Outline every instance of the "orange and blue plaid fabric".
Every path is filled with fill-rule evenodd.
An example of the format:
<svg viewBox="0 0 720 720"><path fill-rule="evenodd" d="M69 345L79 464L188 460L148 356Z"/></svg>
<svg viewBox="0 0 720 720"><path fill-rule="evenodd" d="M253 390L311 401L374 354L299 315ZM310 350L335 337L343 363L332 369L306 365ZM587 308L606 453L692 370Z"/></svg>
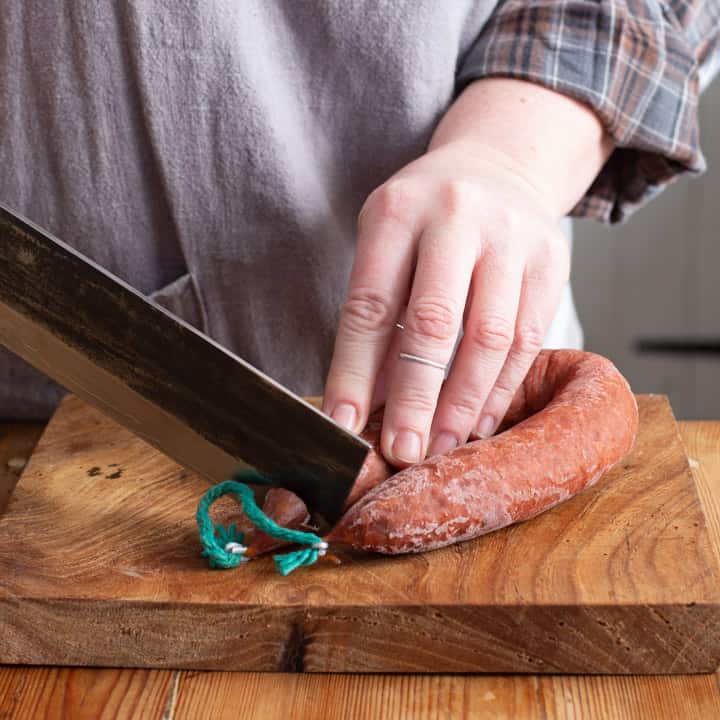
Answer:
<svg viewBox="0 0 720 720"><path fill-rule="evenodd" d="M493 76L514 77L536 82L585 102L595 110L615 143L616 150L572 214L612 222L621 221L682 173L700 173L706 165L699 144L697 108L699 94L720 67L720 0L632 0L536 1L507 0L500 2L460 65L458 78L460 87L477 78Z"/></svg>

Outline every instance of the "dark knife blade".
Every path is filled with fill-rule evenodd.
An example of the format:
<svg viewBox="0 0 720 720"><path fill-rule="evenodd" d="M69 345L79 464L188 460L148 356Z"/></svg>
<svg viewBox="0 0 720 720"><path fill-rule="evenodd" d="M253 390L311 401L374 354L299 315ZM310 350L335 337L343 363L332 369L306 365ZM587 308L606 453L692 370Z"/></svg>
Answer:
<svg viewBox="0 0 720 720"><path fill-rule="evenodd" d="M269 476L273 483L297 492L315 515L332 525L337 518L370 447L365 441L342 428L311 405L44 230L0 205L0 343L183 465L216 482L228 479L242 460Z"/></svg>

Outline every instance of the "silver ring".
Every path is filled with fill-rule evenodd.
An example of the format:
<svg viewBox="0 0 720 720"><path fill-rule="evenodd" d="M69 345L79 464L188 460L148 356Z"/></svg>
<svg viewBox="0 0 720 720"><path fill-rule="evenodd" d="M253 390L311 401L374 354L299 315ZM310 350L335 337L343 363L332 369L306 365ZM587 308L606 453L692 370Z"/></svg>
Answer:
<svg viewBox="0 0 720 720"><path fill-rule="evenodd" d="M405 330L405 326L399 322L395 322L395 327L401 330Z"/></svg>
<svg viewBox="0 0 720 720"><path fill-rule="evenodd" d="M447 365L432 360L408 353L400 352L398 357L401 359L412 361L427 365L441 370L444 372L447 370Z"/></svg>

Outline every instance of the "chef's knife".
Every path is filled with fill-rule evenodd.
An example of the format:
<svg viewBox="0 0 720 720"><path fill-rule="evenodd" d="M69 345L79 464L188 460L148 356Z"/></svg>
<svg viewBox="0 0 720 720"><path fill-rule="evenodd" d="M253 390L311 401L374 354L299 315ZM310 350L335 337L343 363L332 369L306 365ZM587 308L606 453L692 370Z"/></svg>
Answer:
<svg viewBox="0 0 720 720"><path fill-rule="evenodd" d="M370 446L276 382L44 230L0 205L0 343L183 465L216 482L230 478L242 459L268 476L275 483L299 494L314 514L331 525L338 517Z"/></svg>

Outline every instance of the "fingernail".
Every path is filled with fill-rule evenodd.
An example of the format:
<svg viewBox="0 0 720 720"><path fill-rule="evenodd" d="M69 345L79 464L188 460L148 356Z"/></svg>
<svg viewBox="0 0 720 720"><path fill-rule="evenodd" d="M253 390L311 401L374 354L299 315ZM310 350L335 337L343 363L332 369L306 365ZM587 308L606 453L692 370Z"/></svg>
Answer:
<svg viewBox="0 0 720 720"><path fill-rule="evenodd" d="M395 458L404 462L413 463L419 462L421 450L421 439L418 433L408 430L401 430L397 435L393 443L392 452Z"/></svg>
<svg viewBox="0 0 720 720"><path fill-rule="evenodd" d="M452 433L446 432L442 432L435 437L430 446L429 455L438 455L447 453L457 447L458 443L457 438Z"/></svg>
<svg viewBox="0 0 720 720"><path fill-rule="evenodd" d="M347 403L342 403L335 407L335 408L331 415L333 420L340 425L348 429L353 430L357 415L355 407Z"/></svg>
<svg viewBox="0 0 720 720"><path fill-rule="evenodd" d="M493 433L495 428L495 419L490 415L483 415L478 422L476 429L476 435L483 439L490 437Z"/></svg>

